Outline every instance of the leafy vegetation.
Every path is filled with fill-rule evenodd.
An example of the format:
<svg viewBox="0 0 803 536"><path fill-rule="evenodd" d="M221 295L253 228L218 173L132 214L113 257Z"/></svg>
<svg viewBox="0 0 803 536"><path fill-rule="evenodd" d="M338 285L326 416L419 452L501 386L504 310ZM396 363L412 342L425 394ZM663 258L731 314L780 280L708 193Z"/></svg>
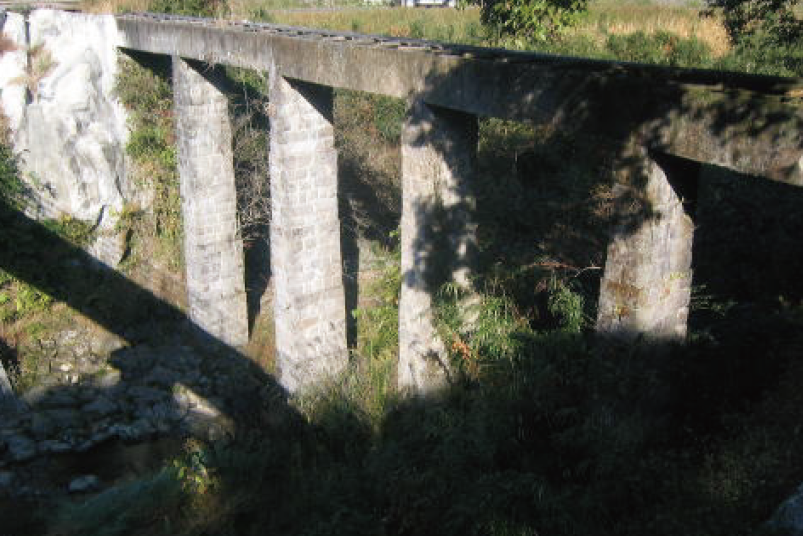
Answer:
<svg viewBox="0 0 803 536"><path fill-rule="evenodd" d="M0 201L13 206L18 206L20 202L20 196L23 191L23 184L19 177L19 171L17 161L9 146L4 143L0 143Z"/></svg>
<svg viewBox="0 0 803 536"><path fill-rule="evenodd" d="M507 34L522 37L538 42L553 40L559 37L569 28L575 25L588 8L588 0L489 0L481 3L481 21L500 34Z"/></svg>
<svg viewBox="0 0 803 536"><path fill-rule="evenodd" d="M126 207L118 217L120 230L128 230L131 238L129 265L135 265L145 259L152 259L173 269L183 266L183 235L172 108L172 91L169 81L169 61L155 62L147 68L128 58L121 58L121 67L117 80L116 93L128 111L130 133L126 150L133 164L132 178L137 187L147 196L151 196L147 208L133 205Z"/></svg>

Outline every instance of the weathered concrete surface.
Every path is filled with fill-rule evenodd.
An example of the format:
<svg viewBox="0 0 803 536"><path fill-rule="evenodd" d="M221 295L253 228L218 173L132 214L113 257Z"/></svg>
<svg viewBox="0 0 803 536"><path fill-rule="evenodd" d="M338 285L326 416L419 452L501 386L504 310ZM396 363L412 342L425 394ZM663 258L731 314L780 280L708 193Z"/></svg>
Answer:
<svg viewBox="0 0 803 536"><path fill-rule="evenodd" d="M452 281L468 288L472 253L475 247L475 226L473 216L475 201L471 193L478 137L476 116L431 106L417 100L411 108L402 133L402 174L401 263L402 285L399 309L399 359L398 380L400 388L423 393L442 387L449 375L448 356L433 324L432 311L433 294L445 283Z"/></svg>
<svg viewBox="0 0 803 536"><path fill-rule="evenodd" d="M691 263L692 257L693 222L684 210L683 201L673 188L663 170L648 156L643 148L633 147L617 172L618 183L614 189L617 194L621 221L608 248L604 275L601 282L598 308L597 329L600 333L627 338L634 338L641 335L664 340L679 340L685 337L692 281Z"/></svg>
<svg viewBox="0 0 803 536"><path fill-rule="evenodd" d="M94 248L101 261L116 265L123 253L123 246L114 235L114 214L122 208L126 179L125 145L127 136L125 111L114 96L115 75L117 71L116 27L114 17L70 14L39 9L29 15L27 23L20 15L9 14L6 23L8 30L3 32L15 41L18 50L3 56L0 85L4 110L10 119L15 151L20 157L25 180L30 188L31 200L27 210L39 217L54 217L64 214L99 224L105 231Z"/></svg>
<svg viewBox="0 0 803 536"><path fill-rule="evenodd" d="M173 57L173 71L178 165L184 227L184 255L186 264L189 316L200 327L223 342L233 346L245 345L248 341L248 320L245 289L242 241L238 233L235 178L233 169L232 138L228 113L228 101L225 95L215 84L214 72L203 73L204 66L190 64L182 59Z"/></svg>
<svg viewBox="0 0 803 536"><path fill-rule="evenodd" d="M270 73L270 165L272 216L271 223L271 265L274 288L276 358L282 386L293 392L335 375L347 366L345 307L337 194L337 154L333 143L332 89L289 80L279 75L274 69Z"/></svg>
<svg viewBox="0 0 803 536"><path fill-rule="evenodd" d="M792 183L803 183L803 149L802 82L792 80L695 70L685 70L450 45L413 40L380 38L272 25L214 25L199 21L161 20L135 15L118 16L121 46L157 53L165 53L263 70L275 63L283 76L329 86L386 94L404 98L419 94L428 103L476 114L510 119L554 123L586 133L602 134L625 141L634 130L650 132L648 143L670 153Z"/></svg>

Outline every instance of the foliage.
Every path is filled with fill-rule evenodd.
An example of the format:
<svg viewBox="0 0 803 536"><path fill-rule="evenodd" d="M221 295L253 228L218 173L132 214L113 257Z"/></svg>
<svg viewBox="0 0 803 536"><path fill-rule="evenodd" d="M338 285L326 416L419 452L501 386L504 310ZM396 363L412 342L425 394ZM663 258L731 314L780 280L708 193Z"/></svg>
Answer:
<svg viewBox="0 0 803 536"><path fill-rule="evenodd" d="M568 29L577 23L579 19L588 10L588 0L487 0L481 4L481 21L501 35L513 35L540 42L556 39Z"/></svg>
<svg viewBox="0 0 803 536"><path fill-rule="evenodd" d="M384 250L380 247L375 248L375 255L380 258L381 265L378 277L369 284L366 291L371 300L368 305L355 309L352 313L359 326L357 352L370 359L383 360L395 358L398 348L398 310L401 285L400 250L398 245L392 250Z"/></svg>
<svg viewBox="0 0 803 536"><path fill-rule="evenodd" d="M240 227L240 234L246 246L263 237L270 219L270 178L268 162L268 120L267 115L268 103L266 74L251 70L227 67L226 74L232 85L233 90L229 96L229 112L232 130L234 170L238 202L238 215Z"/></svg>
<svg viewBox="0 0 803 536"><path fill-rule="evenodd" d="M725 28L735 49L734 58L725 63L726 68L736 66L748 71L763 74L776 74L796 76L803 76L803 21L800 14L798 0L708 0L709 14L721 13Z"/></svg>
<svg viewBox="0 0 803 536"><path fill-rule="evenodd" d="M763 30L740 38L734 47L732 53L720 60L715 66L722 69L769 75L799 77L803 77L803 37L795 43L789 43L779 39L777 35Z"/></svg>
<svg viewBox="0 0 803 536"><path fill-rule="evenodd" d="M337 92L337 105L349 111L349 122L360 125L367 130L369 135L387 143L399 143L402 125L406 112L406 104L404 100L382 95L367 95L361 92L341 90Z"/></svg>
<svg viewBox="0 0 803 536"><path fill-rule="evenodd" d="M20 179L19 171L16 157L14 156L10 147L0 142L0 203L5 203L12 206L18 206L21 201L20 197L24 190L22 181Z"/></svg>
<svg viewBox="0 0 803 536"><path fill-rule="evenodd" d="M128 117L130 133L126 149L133 162L133 178L139 188L153 198L147 210L127 206L124 212L129 216L138 215L120 220L120 225L130 224L132 233L132 255L128 262L135 264L139 261L153 257L176 270L183 265L183 235L172 110L172 90L169 83L169 64L154 64L152 69L141 65L130 59L124 57L116 83L116 93L129 112Z"/></svg>
<svg viewBox="0 0 803 536"><path fill-rule="evenodd" d="M774 41L776 45L791 45L799 42L803 37L803 21L795 11L795 6L799 0L708 0L709 14L713 14L713 9L717 8L721 10L725 28L732 41L737 44L744 39L761 34L765 34L768 41Z"/></svg>
<svg viewBox="0 0 803 536"><path fill-rule="evenodd" d="M53 299L45 289L41 289L27 283L0 268L0 322L8 323L28 317L48 310L53 303ZM19 209L22 203L21 198L24 187L19 175L16 160L7 146L0 144L0 210ZM79 247L85 246L91 241L93 230L88 223L69 217L64 217L60 219L43 221L43 225L52 232L60 236L69 243ZM1 228L0 237L8 250L15 251L17 255L25 256L38 245L28 237L12 228Z"/></svg>
<svg viewBox="0 0 803 536"><path fill-rule="evenodd" d="M42 222L43 227L63 239L69 244L82 249L87 246L93 241L95 229L89 222L66 215L56 219L46 220Z"/></svg>
<svg viewBox="0 0 803 536"><path fill-rule="evenodd" d="M181 15L186 15L204 17L217 17L226 16L229 11L228 3L224 0L151 0L149 7L149 11Z"/></svg>

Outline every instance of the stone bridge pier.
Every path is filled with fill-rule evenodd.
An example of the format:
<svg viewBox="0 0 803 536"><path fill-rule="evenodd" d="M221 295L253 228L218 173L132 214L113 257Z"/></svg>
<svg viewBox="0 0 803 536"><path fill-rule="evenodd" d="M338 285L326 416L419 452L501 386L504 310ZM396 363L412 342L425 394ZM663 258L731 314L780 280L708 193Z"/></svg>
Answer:
<svg viewBox="0 0 803 536"><path fill-rule="evenodd" d="M598 332L627 340L642 336L655 340L682 340L686 334L692 283L692 250L694 223L684 207L684 200L674 188L666 171L650 156L646 148L635 145L626 151L615 174L617 182L615 187L620 221L614 230L607 249L606 265L601 283L596 327Z"/></svg>
<svg viewBox="0 0 803 536"><path fill-rule="evenodd" d="M345 298L343 281L338 200L337 154L334 145L332 88L283 78L274 67L269 74L270 123L271 229L271 260L275 291L274 311L276 355L281 384L291 392L334 375L344 369L348 362L346 339Z"/></svg>
<svg viewBox="0 0 803 536"><path fill-rule="evenodd" d="M402 284L399 308L399 349L398 382L400 388L417 393L426 393L444 385L449 375L448 356L433 324L432 311L433 296L443 284L451 281L468 290L470 280L472 253L475 248L474 197L472 193L478 138L478 121L475 115L430 105L418 99L411 106L402 131L402 179L401 264Z"/></svg>
<svg viewBox="0 0 803 536"><path fill-rule="evenodd" d="M346 367L348 360L338 204L337 154L334 145L332 88L288 79L271 70L269 91L271 202L271 270L275 289L274 306L276 356L281 384L292 392L334 375ZM173 56L176 126L190 317L204 331L230 345L239 346L248 343L248 320L242 243L238 229L231 132L225 93L214 69Z"/></svg>
<svg viewBox="0 0 803 536"><path fill-rule="evenodd" d="M189 316L196 324L211 335L232 346L241 346L248 342L248 319L244 279L243 248L238 226L231 132L228 113L228 101L215 78L215 70L173 56L174 99L178 162L184 231L184 251L186 268Z"/></svg>

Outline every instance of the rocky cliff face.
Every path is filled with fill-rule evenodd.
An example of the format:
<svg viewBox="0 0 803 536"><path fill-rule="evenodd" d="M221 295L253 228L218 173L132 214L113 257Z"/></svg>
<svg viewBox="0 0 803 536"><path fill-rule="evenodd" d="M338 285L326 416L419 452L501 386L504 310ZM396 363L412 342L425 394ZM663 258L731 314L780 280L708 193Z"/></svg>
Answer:
<svg viewBox="0 0 803 536"><path fill-rule="evenodd" d="M115 75L117 71L116 26L113 17L68 14L49 10L37 10L26 16L9 12L0 17L1 32L17 48L5 52L0 59L0 103L11 127L15 152L19 155L26 182L31 192L30 212L37 217L56 217L64 214L97 223L101 232L92 252L103 261L113 265L121 259L124 245L114 233L115 213L121 209L127 192L125 147L126 139L126 115L124 109L114 96Z"/></svg>

